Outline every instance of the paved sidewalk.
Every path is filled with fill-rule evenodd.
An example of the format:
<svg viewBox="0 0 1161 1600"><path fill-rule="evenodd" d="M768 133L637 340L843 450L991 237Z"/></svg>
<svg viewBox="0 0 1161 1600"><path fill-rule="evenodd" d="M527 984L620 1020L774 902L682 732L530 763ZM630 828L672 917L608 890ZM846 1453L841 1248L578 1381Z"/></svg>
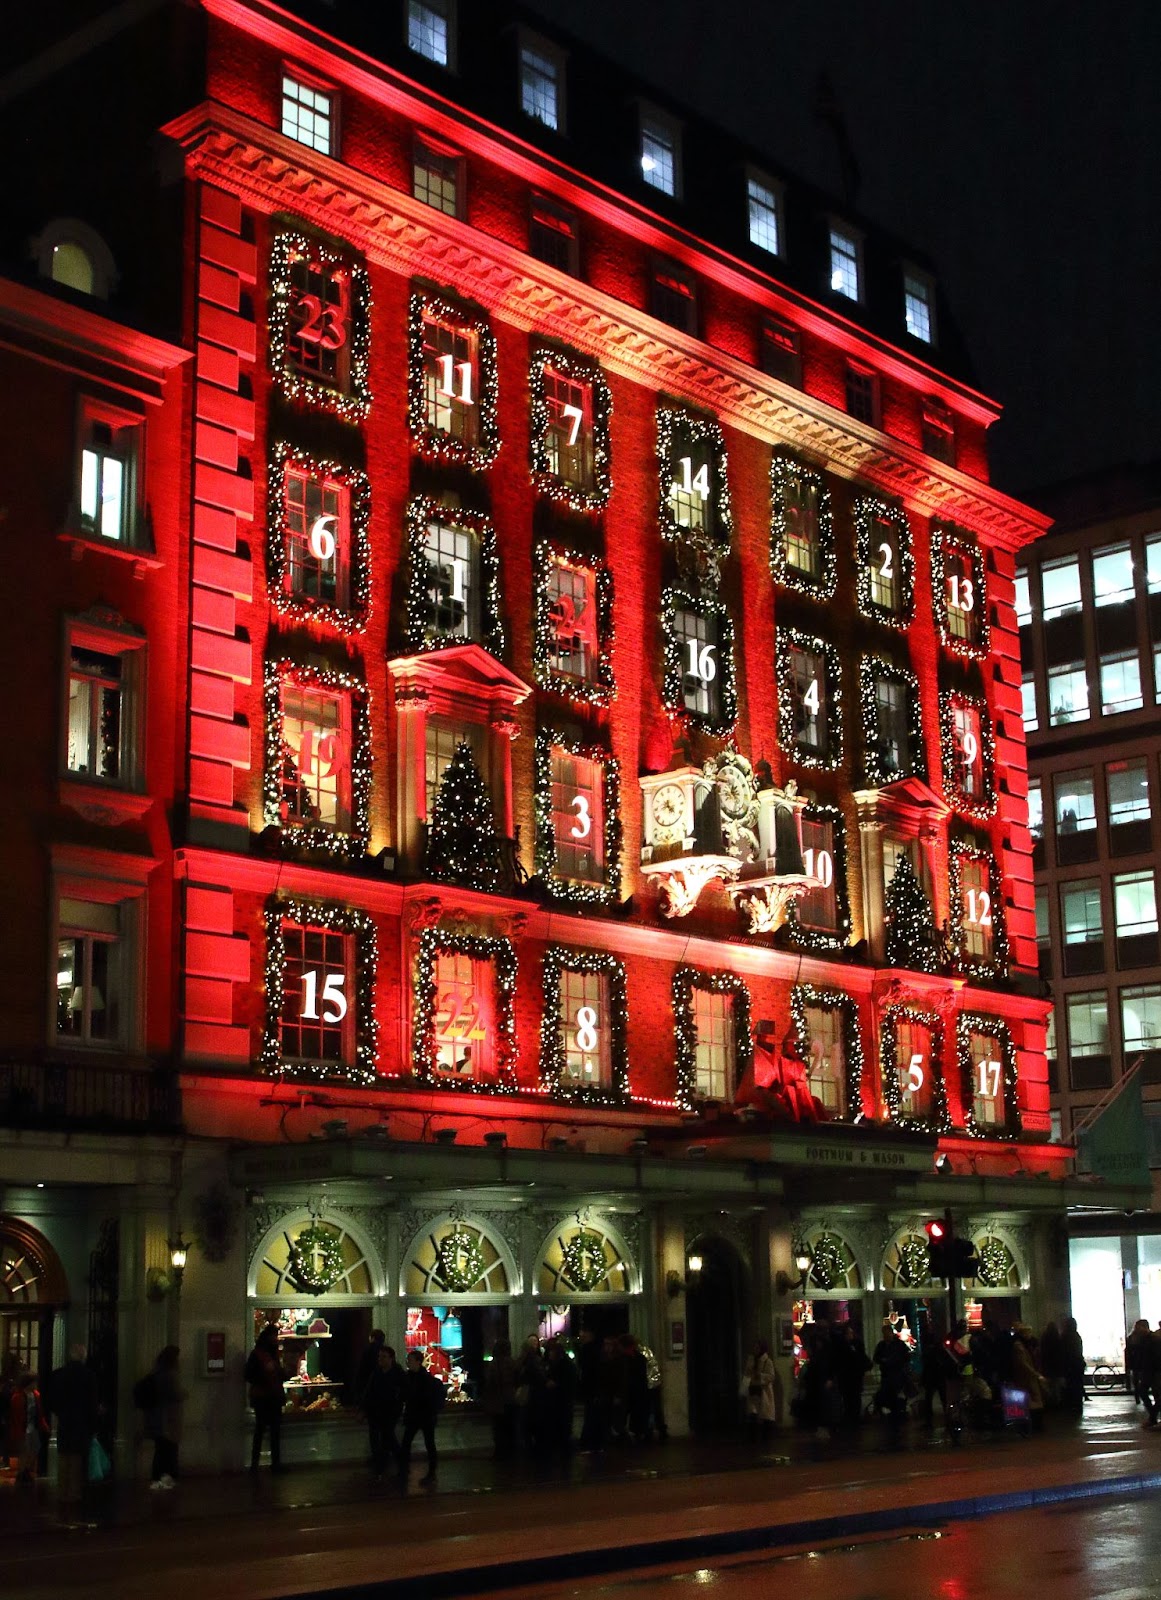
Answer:
<svg viewBox="0 0 1161 1600"><path fill-rule="evenodd" d="M501 1479L492 1464L465 1459L441 1466L438 1489L417 1488L418 1464L408 1489L370 1484L366 1473L335 1468L185 1482L173 1495L124 1490L110 1505L104 1524L60 1527L51 1492L0 1497L6 1600L60 1600L76 1591L98 1600L206 1592L221 1600L316 1594L421 1596L478 1593L503 1585L681 1558L685 1555L834 1538L870 1529L930 1523L1031 1502L1036 1497L1113 1489L1124 1496L1161 1483L1161 1435L1144 1432L1130 1402L1121 1397L1098 1399L1081 1425L1059 1425L1041 1437L989 1436L955 1450L941 1442L885 1451L878 1430L866 1429L853 1449L787 1434L759 1455L736 1446L704 1447L677 1441L597 1462L585 1457L558 1471L521 1469Z"/></svg>

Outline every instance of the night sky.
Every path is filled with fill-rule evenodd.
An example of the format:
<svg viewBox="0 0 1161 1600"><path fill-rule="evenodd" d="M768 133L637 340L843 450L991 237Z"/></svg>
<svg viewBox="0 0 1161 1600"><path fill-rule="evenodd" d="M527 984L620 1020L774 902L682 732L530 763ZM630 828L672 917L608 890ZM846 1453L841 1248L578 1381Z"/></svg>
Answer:
<svg viewBox="0 0 1161 1600"><path fill-rule="evenodd" d="M779 165L840 193L836 143L813 110L819 73L828 73L842 107L862 176L857 209L925 249L936 261L974 362L978 385L1006 408L991 434L994 478L1018 494L1109 466L1161 460L1161 66L1161 7L1152 0L1126 0L1107 6L1084 0L820 0L807 4L750 0L531 0L538 11L771 155Z"/></svg>

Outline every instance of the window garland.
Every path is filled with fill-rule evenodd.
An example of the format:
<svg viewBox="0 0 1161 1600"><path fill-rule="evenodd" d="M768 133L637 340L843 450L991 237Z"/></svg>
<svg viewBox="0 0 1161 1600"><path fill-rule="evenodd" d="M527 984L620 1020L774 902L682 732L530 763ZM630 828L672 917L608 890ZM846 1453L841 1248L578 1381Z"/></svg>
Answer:
<svg viewBox="0 0 1161 1600"><path fill-rule="evenodd" d="M616 899L620 891L622 827L619 805L619 765L615 757L602 747L570 739L549 729L540 729L536 737L534 764L536 838L536 871L553 897L580 903L606 904ZM604 782L604 883L592 884L561 879L555 876L556 845L552 809L551 759L553 748L600 765Z"/></svg>
<svg viewBox="0 0 1161 1600"><path fill-rule="evenodd" d="M842 1013L846 1074L846 1113L841 1120L854 1122L862 1119L861 1091L864 1067L864 1060L857 1003L853 997L840 991L820 987L810 982L798 982L791 990L791 1014L801 1061L809 1063L810 1036L806 1016L807 1005Z"/></svg>
<svg viewBox="0 0 1161 1600"><path fill-rule="evenodd" d="M284 441L274 442L268 463L266 557L267 584L272 610L289 621L321 623L349 636L366 629L371 607L370 484L365 473L329 459L316 458ZM350 519L350 548L346 555L349 578L350 609L289 592L286 587L289 528L285 492L286 468L298 469L313 477L330 479L347 489Z"/></svg>
<svg viewBox="0 0 1161 1600"><path fill-rule="evenodd" d="M910 526L906 512L900 505L870 494L862 494L856 499L854 513L856 537L857 603L862 615L900 631L906 630L912 620L914 604L914 567ZM900 604L897 612L886 609L873 600L871 586L872 530L876 521L888 522L896 531Z"/></svg>
<svg viewBox="0 0 1161 1600"><path fill-rule="evenodd" d="M994 853L989 849L962 842L951 841L949 866L949 892L952 911L953 959L957 972L971 980L984 981L1007 976L1009 953L999 867ZM987 889L992 936L992 960L982 961L972 955L968 949L962 868L967 861L981 862L987 866Z"/></svg>
<svg viewBox="0 0 1161 1600"><path fill-rule="evenodd" d="M627 1042L628 1015L624 963L607 952L579 951L553 944L545 949L543 977L544 1010L542 1016L540 1050L540 1086L560 1102L613 1108L626 1105L630 1100ZM604 975L608 980L610 1044L609 1049L611 1087L567 1083L564 1079L565 1059L560 1037L559 1017L561 976L566 971Z"/></svg>
<svg viewBox="0 0 1161 1600"><path fill-rule="evenodd" d="M696 1034L693 991L699 989L713 993L729 994L733 997L734 1051L734 1091L752 1068L754 1045L751 1024L751 1002L747 984L734 973L709 972L687 965L676 968L672 983L676 1052L676 1103L684 1110L695 1109L698 1099L696 1088Z"/></svg>
<svg viewBox="0 0 1161 1600"><path fill-rule="evenodd" d="M662 538L672 542L696 541L707 536L677 523L671 512L669 502L672 486L674 434L681 427L692 441L708 440L714 460L713 514L707 532L710 543L720 551L728 550L733 530L732 510L729 490L726 447L722 429L715 419L697 416L683 410L659 407L657 413L657 449L659 500L659 525Z"/></svg>
<svg viewBox="0 0 1161 1600"><path fill-rule="evenodd" d="M734 651L734 630L728 607L707 591L698 596L672 587L662 590L660 617L664 651L662 700L667 709L683 722L711 734L728 735L734 727L738 713L738 703ZM682 642L677 639L675 623L677 610L689 611L717 621L720 670L719 700L721 709L717 716L690 711L683 703L683 685L685 673Z"/></svg>
<svg viewBox="0 0 1161 1600"><path fill-rule="evenodd" d="M798 950L821 954L837 952L845 948L850 938L851 926L847 873L847 858L844 814L840 808L833 805L811 802L802 811L803 820L831 821L832 825L832 841L833 883L836 897L837 927L833 933L804 927L800 922L798 903L793 898L788 905L785 925L790 943Z"/></svg>
<svg viewBox="0 0 1161 1600"><path fill-rule="evenodd" d="M267 660L264 669L264 744L263 797L265 825L279 830L283 844L323 851L350 861L364 855L370 836L369 807L373 764L370 721L370 693L361 677L337 669L313 667L282 657ZM318 823L286 823L281 816L283 751L282 714L283 686L289 682L299 687L315 687L349 693L351 710L350 780L351 786L351 826L349 832L339 832Z"/></svg>
<svg viewBox="0 0 1161 1600"><path fill-rule="evenodd" d="M364 1086L372 1086L376 1080L378 1029L374 998L378 949L375 925L368 913L348 907L275 896L269 900L264 912L266 943L264 980L266 1001L264 1034L257 1061L267 1075L317 1081L339 1078ZM280 1038L285 979L285 923L354 934L354 978L355 1056L353 1064L285 1062Z"/></svg>
<svg viewBox="0 0 1161 1600"><path fill-rule="evenodd" d="M606 707L615 697L616 688L611 654L615 636L613 604L613 578L603 558L580 554L555 542L541 540L534 548L534 604L533 671L537 685L571 701L593 707ZM586 682L552 671L551 660L556 633L552 621L552 602L548 588L550 575L556 562L590 571L594 574L598 651L596 681Z"/></svg>
<svg viewBox="0 0 1161 1600"><path fill-rule="evenodd" d="M896 1125L903 1128L950 1134L953 1126L948 1106L942 1059L943 1029L939 1014L903 1004L888 1007L883 1013L880 1044L883 1099ZM899 1072L898 1043L898 1025L907 1022L926 1027L931 1041L931 1057L928 1065L932 1086L932 1110L930 1117L913 1117L900 1115L899 1108L903 1098Z"/></svg>
<svg viewBox="0 0 1161 1600"><path fill-rule="evenodd" d="M989 649L990 625L987 601L986 572L983 554L973 539L948 525L934 523L931 532L932 579L935 617L942 645L951 652L967 659L985 659ZM946 551L952 547L970 558L974 591L973 611L978 620L977 637L974 641L962 638L951 631L949 624L948 576L946 570Z"/></svg>
<svg viewBox="0 0 1161 1600"><path fill-rule="evenodd" d="M922 728L919 685L917 676L910 668L898 665L882 655L864 655L860 661L860 701L863 735L863 766L865 783L869 787L880 787L904 776L926 777L926 759ZM907 692L909 772L891 771L884 765L880 748L879 709L876 694L876 681L882 677L904 686Z"/></svg>
<svg viewBox="0 0 1161 1600"><path fill-rule="evenodd" d="M986 701L982 696L975 696L956 691L941 690L939 695L941 760L944 794L952 808L961 815L981 821L989 821L996 809L995 772L995 739ZM979 714L980 742L979 758L983 780L983 795L978 801L965 797L955 780L956 762L954 731L954 712L957 706L975 708Z"/></svg>
<svg viewBox="0 0 1161 1600"><path fill-rule="evenodd" d="M515 1073L517 1045L514 1000L518 962L511 939L456 933L437 927L424 929L420 935L416 961L412 1062L414 1078L429 1087L460 1093L513 1094L517 1088ZM471 959L489 963L494 974L496 994L496 1037L494 1048L495 1079L445 1080L435 1071L436 960L440 954L462 954Z"/></svg>
<svg viewBox="0 0 1161 1600"><path fill-rule="evenodd" d="M1018 1072L1015 1049L1007 1025L999 1019L979 1013L964 1011L957 1016L956 1029L957 1062L960 1068L965 1129L973 1138L1014 1140L1019 1136L1021 1129L1018 1101ZM975 1088L971 1050L972 1033L984 1034L998 1043L1001 1053L1005 1119L1002 1123L980 1125L976 1122L974 1112Z"/></svg>
<svg viewBox="0 0 1161 1600"><path fill-rule="evenodd" d="M841 677L841 660L837 648L820 637L789 627L779 627L776 634L775 655L775 671L778 694L778 723L780 744L791 760L800 767L835 771L842 762L843 744ZM791 653L794 647L822 656L826 681L827 719L827 750L824 756L799 748L795 726L795 694Z"/></svg>
<svg viewBox="0 0 1161 1600"><path fill-rule="evenodd" d="M555 502L577 512L597 512L605 506L611 493L609 425L613 410L611 393L599 364L565 352L539 346L532 354L529 375L531 419L532 480L538 492ZM589 491L565 481L550 469L547 442L549 414L545 391L545 369L551 369L567 379L589 384L592 404L592 442L594 486Z"/></svg>
<svg viewBox="0 0 1161 1600"><path fill-rule="evenodd" d="M500 613L500 567L495 530L489 517L483 513L450 506L429 496L416 496L409 501L406 514L408 565L405 632L407 649L414 653L460 646L472 642L478 642L497 659L502 659L505 647L505 632ZM438 521L473 531L478 543L480 586L480 639L473 641L458 634L432 633L428 623L428 564L424 555L428 521Z"/></svg>
<svg viewBox="0 0 1161 1600"><path fill-rule="evenodd" d="M837 579L837 568L833 517L830 492L824 477L803 466L792 457L775 451L771 461L770 476L771 493L770 570L775 583L817 600L828 600L834 595ZM815 485L818 489L817 531L820 568L819 576L815 578L789 563L786 554L788 523L786 511L786 495L795 478L804 486Z"/></svg>
<svg viewBox="0 0 1161 1600"><path fill-rule="evenodd" d="M365 267L296 230L276 233L271 246L268 360L273 380L287 398L330 409L347 422L361 422L371 407L369 376L370 316L372 301L370 279ZM290 359L292 266L304 258L328 267L339 267L350 274L350 392L345 392L299 371Z"/></svg>
<svg viewBox="0 0 1161 1600"><path fill-rule="evenodd" d="M414 446L421 455L437 461L463 465L475 471L491 467L500 448L497 407L496 342L487 317L453 305L432 293L416 290L411 294L409 307L408 376L408 423ZM424 322L427 315L475 333L477 341L478 381L479 443L473 446L428 426L424 374Z"/></svg>

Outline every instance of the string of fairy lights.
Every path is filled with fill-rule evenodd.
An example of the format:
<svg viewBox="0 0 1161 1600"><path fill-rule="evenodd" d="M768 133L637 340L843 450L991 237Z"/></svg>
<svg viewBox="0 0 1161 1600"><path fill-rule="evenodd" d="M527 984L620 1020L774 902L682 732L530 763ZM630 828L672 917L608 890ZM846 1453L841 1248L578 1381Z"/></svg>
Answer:
<svg viewBox="0 0 1161 1600"><path fill-rule="evenodd" d="M264 666L264 817L286 847L346 863L363 859L369 842L372 759L370 695L360 670L299 660L283 647ZM259 1061L266 1072L376 1082L375 931L370 915L314 901L280 899L266 908L266 1019ZM370 485L361 468L277 436L268 452L266 570L271 607L282 622L348 637L365 631L372 608ZM366 267L351 252L285 228L273 238L270 257L269 364L278 390L289 401L362 424L370 408L371 287ZM417 1083L469 1092L516 1093L515 951L510 939L438 928L419 934L415 971L411 1074ZM496 339L484 312L424 287L415 287L408 308L407 416L415 453L438 465L486 470L499 453ZM535 864L541 889L582 909L613 904L620 898L622 835L618 762L599 740L542 727L534 749ZM544 957L539 1089L563 1102L618 1106L630 1099L625 966L609 954L549 944ZM574 548L554 532L533 547L533 675L538 686L583 709L602 711L616 698L612 572L603 557ZM529 361L531 480L537 495L566 516L600 514L611 497L611 393L598 361L540 344ZM666 587L661 596L662 701L684 726L718 738L732 732L738 715L734 630L729 610L712 592ZM286 923L344 932L355 942L355 1042L352 1063L287 1061L281 1050ZM725 434L716 419L664 404L656 410L659 531L663 540L729 548L734 528ZM436 627L428 533L435 522L470 534L477 563L473 639L500 660L505 651L498 544L490 517L423 493L408 501L403 639L413 653L466 642L463 629ZM843 761L842 660L833 642L797 628L779 627L775 645L779 740L798 766L834 772ZM824 477L780 450L770 463L770 571L777 585L818 601L836 590L838 561L831 493ZM286 814L285 691L290 686L332 695L341 703L349 826ZM858 609L879 624L903 631L915 612L911 527L902 505L861 493L853 509ZM463 954L489 970L494 993L491 1073L470 1080L436 1070L436 964L444 952ZM969 534L935 523L930 542L935 617L942 643L952 654L980 660L990 648L983 554ZM958 814L985 822L995 811L995 742L985 699L945 689L939 695L943 787ZM295 590L286 481L291 472L336 486L345 495L344 583L328 598ZM753 1052L748 988L740 977L681 966L673 976L676 1105L690 1109L697 1101L695 988L732 996L736 1077L746 1074ZM561 872L553 804L553 754L592 762L600 794L600 882ZM874 682L885 675L907 691L910 771L924 770L917 674L880 654L860 659L859 684L867 784L882 785L897 775L885 760ZM560 991L564 972L597 973L604 981L602 1083L571 1077ZM974 956L955 925L955 970L973 982L1004 977L1009 959L996 857L982 846L954 845L949 859L952 906L962 908L966 863L985 862L992 915L991 959ZM790 903L786 939L804 953L838 954L851 939L845 824L841 808L813 801L806 815L829 822L836 910L834 930L805 927ZM809 1049L806 1008L816 1006L842 1014L847 1115L860 1115L864 1066L857 1002L841 990L798 982L789 1001L801 1048ZM565 567L584 573L595 605L597 648L592 666L575 675L560 669L561 618L553 574ZM717 710L702 715L685 706L685 662L674 624L679 609L699 614L716 628ZM967 1131L994 1137L994 1125L974 1126L969 1043L973 1030L989 1032L1002 1053L1007 1137L1017 1131L1015 1053L1008 1029L994 1018L965 1010L955 1024ZM822 677L824 743L817 749L801 738L804 685L794 680L793 650L817 656ZM979 713L982 794L962 793L953 712L968 704ZM585 397L586 470L565 470L559 397L569 384ZM935 1016L898 1006L883 1014L883 1101L895 1112L899 1087L894 1034L899 1021ZM331 367L302 360L306 291L321 300L309 335L342 354ZM973 625L953 631L947 606L951 576L971 585ZM890 606L873 592L873 571L886 578L875 537L889 531L894 588ZM941 1074L932 1074L938 1088L927 1125L946 1133L952 1125ZM440 360L450 360L450 381L436 400ZM938 1019L930 1033L938 1057Z"/></svg>
<svg viewBox="0 0 1161 1600"><path fill-rule="evenodd" d="M922 777L926 775L926 757L922 726L918 676L909 668L878 654L865 654L859 660L860 707L864 732L863 749L864 778L867 786L880 787L904 774ZM895 765L888 760L887 741L878 689L883 680L902 688L905 696L907 719L907 747L902 763Z"/></svg>
<svg viewBox="0 0 1161 1600"><path fill-rule="evenodd" d="M996 1017L964 1009L956 1017L956 1052L960 1074L965 1130L973 1137L983 1139L1016 1139L1020 1133L1020 1119L1018 1099L1018 1071L1015 1047L1008 1027ZM999 1082L1002 1088L1003 1117L994 1121L976 1118L977 1096L976 1067L971 1044L976 1036L989 1039L1000 1054ZM993 1100L994 1096L980 1097Z"/></svg>
<svg viewBox="0 0 1161 1600"><path fill-rule="evenodd" d="M954 960L957 972L970 980L984 983L1007 976L1009 954L999 868L993 852L987 848L960 841L953 843L949 853L949 894L953 914ZM969 891L965 881L966 869L973 863L983 866L985 874L984 900L977 889L976 926L989 926L991 936L984 941L990 948L990 953L981 955L972 951L969 944L968 925L972 907L968 899ZM984 925L980 919L986 916L989 921Z"/></svg>
<svg viewBox="0 0 1161 1600"><path fill-rule="evenodd" d="M938 1012L907 1004L886 1007L883 1015L880 1039L881 1081L883 1096L890 1117L898 1126L942 1134L951 1132L954 1126L949 1112L943 1069L943 1028ZM903 1080L910 1063L901 1061L899 1053L899 1030L905 1025L925 1029L928 1045L921 1068L930 1087L927 1112L923 1114L903 1110Z"/></svg>

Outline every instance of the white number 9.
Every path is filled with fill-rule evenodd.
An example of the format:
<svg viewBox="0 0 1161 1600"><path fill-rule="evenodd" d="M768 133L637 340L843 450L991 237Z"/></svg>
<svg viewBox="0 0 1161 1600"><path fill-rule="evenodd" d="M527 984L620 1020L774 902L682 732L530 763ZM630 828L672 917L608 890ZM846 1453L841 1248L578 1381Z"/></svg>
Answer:
<svg viewBox="0 0 1161 1600"><path fill-rule="evenodd" d="M966 765L970 767L975 764L979 753L979 747L976 735L969 730L963 734L962 743L963 757Z"/></svg>

